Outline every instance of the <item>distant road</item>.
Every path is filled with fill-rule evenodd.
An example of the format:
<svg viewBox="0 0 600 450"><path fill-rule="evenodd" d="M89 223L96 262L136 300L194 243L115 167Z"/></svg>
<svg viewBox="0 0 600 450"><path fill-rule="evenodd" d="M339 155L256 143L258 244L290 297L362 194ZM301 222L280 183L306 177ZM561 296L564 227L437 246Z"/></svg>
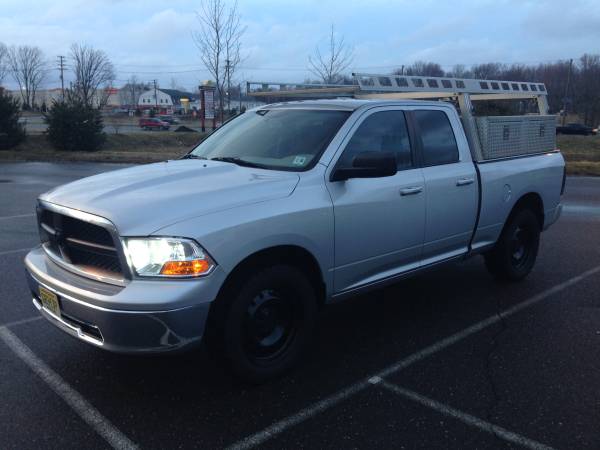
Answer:
<svg viewBox="0 0 600 450"><path fill-rule="evenodd" d="M21 118L20 122L25 124L26 131L31 134L42 134L47 128L42 115L37 115L35 116L26 116ZM120 123L118 126L118 132L124 134L141 133L145 133L149 132L140 128L134 123L131 122L127 123ZM186 121L180 124L172 125L171 130L175 130L178 126L183 125L196 131L201 131L201 127L198 121L191 123ZM109 134L115 133L115 128L110 118L105 120L104 131Z"/></svg>

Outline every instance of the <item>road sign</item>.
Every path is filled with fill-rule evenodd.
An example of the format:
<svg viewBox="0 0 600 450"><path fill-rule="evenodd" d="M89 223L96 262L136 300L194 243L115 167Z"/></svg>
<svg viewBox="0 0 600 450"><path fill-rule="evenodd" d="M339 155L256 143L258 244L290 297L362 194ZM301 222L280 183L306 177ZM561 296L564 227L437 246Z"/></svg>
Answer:
<svg viewBox="0 0 600 450"><path fill-rule="evenodd" d="M215 89L204 89L205 103L205 119L215 119L215 108L214 95Z"/></svg>

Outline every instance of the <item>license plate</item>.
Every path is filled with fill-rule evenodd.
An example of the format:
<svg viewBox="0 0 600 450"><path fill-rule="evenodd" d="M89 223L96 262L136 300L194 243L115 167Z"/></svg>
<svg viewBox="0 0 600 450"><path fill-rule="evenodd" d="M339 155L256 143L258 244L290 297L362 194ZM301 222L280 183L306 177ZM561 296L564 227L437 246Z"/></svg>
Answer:
<svg viewBox="0 0 600 450"><path fill-rule="evenodd" d="M45 288L41 286L39 286L40 299L44 308L46 309L56 316L60 317L60 308L58 298L56 294Z"/></svg>

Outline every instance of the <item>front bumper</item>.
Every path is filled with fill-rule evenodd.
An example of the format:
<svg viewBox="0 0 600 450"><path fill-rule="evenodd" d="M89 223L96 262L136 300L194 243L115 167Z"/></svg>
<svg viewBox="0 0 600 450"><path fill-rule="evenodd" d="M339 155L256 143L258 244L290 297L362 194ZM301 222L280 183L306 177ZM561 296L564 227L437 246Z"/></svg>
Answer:
<svg viewBox="0 0 600 450"><path fill-rule="evenodd" d="M33 304L48 321L70 335L100 348L121 353L154 353L185 349L196 346L202 338L211 302L216 296L215 286L222 277L221 272L214 272L209 276L217 275L212 279L180 281L176 280L155 281L133 280L125 287L113 286L79 277L54 264L45 254L41 248L35 248L26 256L25 261L28 283L33 296ZM60 305L60 315L56 315L42 306L39 296L40 285L58 296Z"/></svg>

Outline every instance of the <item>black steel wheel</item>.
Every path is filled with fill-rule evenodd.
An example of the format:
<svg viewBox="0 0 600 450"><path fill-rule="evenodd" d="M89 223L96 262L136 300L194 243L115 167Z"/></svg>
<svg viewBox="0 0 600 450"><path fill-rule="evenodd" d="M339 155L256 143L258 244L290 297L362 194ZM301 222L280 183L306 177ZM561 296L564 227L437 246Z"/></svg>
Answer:
<svg viewBox="0 0 600 450"><path fill-rule="evenodd" d="M510 281L518 281L523 279L531 272L537 258L541 229L538 219L530 209L522 209L511 215L495 246L491 251L484 255L487 268L492 274L498 278Z"/></svg>
<svg viewBox="0 0 600 450"><path fill-rule="evenodd" d="M295 337L301 321L297 299L291 298L284 293L271 289L264 289L256 294L247 306L244 324L244 345L246 353L257 362L272 360L287 349Z"/></svg>
<svg viewBox="0 0 600 450"><path fill-rule="evenodd" d="M233 373L243 380L253 383L259 383L281 375L293 367L301 357L308 346L312 336L316 320L317 307L315 290L308 277L298 268L287 265L278 265L260 269L237 280L227 288L216 302L209 318L207 337L211 352L219 361L224 362Z"/></svg>

